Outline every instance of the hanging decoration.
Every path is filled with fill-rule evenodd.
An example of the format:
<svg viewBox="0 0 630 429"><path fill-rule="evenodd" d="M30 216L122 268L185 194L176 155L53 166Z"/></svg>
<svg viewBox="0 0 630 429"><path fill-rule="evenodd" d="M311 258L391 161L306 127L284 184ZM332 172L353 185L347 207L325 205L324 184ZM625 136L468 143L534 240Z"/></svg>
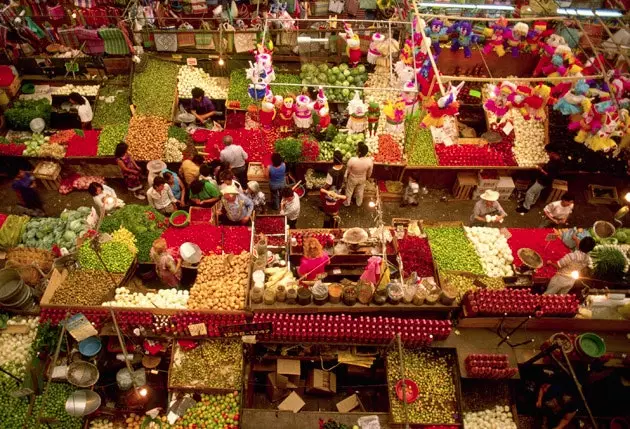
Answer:
<svg viewBox="0 0 630 429"><path fill-rule="evenodd" d="M457 116L459 112L459 102L456 100L458 95L465 83L464 80L456 86L454 86L450 83L445 95L436 100L431 98L425 106L427 113L422 121L422 125L425 127L435 126L433 127L442 127L446 116Z"/></svg>

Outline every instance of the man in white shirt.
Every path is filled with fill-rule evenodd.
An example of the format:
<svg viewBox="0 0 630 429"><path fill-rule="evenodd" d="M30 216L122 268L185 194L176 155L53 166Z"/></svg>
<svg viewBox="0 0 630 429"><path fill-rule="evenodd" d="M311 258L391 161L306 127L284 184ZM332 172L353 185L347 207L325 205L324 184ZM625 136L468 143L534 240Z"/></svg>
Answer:
<svg viewBox="0 0 630 429"><path fill-rule="evenodd" d="M92 128L91 122L93 118L93 112L88 100L77 92L73 92L69 94L69 99L72 104L77 106L78 115L80 119L83 130L91 130Z"/></svg>
<svg viewBox="0 0 630 429"><path fill-rule="evenodd" d="M176 210L177 199L175 198L169 185L165 183L165 179L159 176L154 179L152 187L148 190L146 194L149 205L157 210L164 215L168 215L172 213Z"/></svg>
<svg viewBox="0 0 630 429"><path fill-rule="evenodd" d="M241 146L233 144L233 140L231 136L228 135L223 138L223 142L225 147L220 153L220 161L229 164L230 168L238 180L239 184L247 183L247 168L246 164L248 157L248 155Z"/></svg>
<svg viewBox="0 0 630 429"><path fill-rule="evenodd" d="M346 180L346 195L347 199L344 203L345 206L350 206L353 195L356 193L356 202L357 206L361 206L363 201L363 196L366 182L371 177L373 168L373 162L372 158L367 157L368 152L368 148L366 144L361 142L358 146L358 157L352 157L348 162L345 174Z"/></svg>
<svg viewBox="0 0 630 429"><path fill-rule="evenodd" d="M551 279L544 294L560 294L558 295L568 294L573 287L581 271L589 267L591 260L588 254L592 251L596 244L592 237L585 237L578 243L578 250L568 254L563 257L556 263L549 261L547 263L556 267L558 271ZM575 273L579 274L576 277Z"/></svg>
<svg viewBox="0 0 630 429"><path fill-rule="evenodd" d="M282 191L282 197L280 214L286 215L288 224L291 229L295 229L300 212L300 201L299 196L295 193L291 187L285 187Z"/></svg>
<svg viewBox="0 0 630 429"><path fill-rule="evenodd" d="M554 227L557 225L566 225L568 218L571 214L574 207L574 199L573 195L567 193L562 196L561 200L550 203L544 208L544 212L545 218L540 226L542 228Z"/></svg>

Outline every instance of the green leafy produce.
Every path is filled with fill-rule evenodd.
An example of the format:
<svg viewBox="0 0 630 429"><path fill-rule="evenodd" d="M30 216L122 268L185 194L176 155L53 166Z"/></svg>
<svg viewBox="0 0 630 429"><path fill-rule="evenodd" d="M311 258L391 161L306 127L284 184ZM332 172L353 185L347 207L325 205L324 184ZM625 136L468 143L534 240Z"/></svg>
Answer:
<svg viewBox="0 0 630 429"><path fill-rule="evenodd" d="M188 409L184 415L175 423L175 429L194 427L213 427L213 425L218 425L218 427L238 427L240 418L239 416L240 402L238 391L223 395L213 395L201 394L201 400L192 407Z"/></svg>
<svg viewBox="0 0 630 429"><path fill-rule="evenodd" d="M296 75L280 73L276 73L276 79L273 84L271 88L274 95L279 95L284 97L290 94L295 95L301 87L281 85L284 83L287 84L301 84L301 79Z"/></svg>
<svg viewBox="0 0 630 429"><path fill-rule="evenodd" d="M469 241L463 228L459 227L427 227L425 229L429 242L434 260L442 270L457 271L465 271L481 275L485 275L478 256L473 246Z"/></svg>
<svg viewBox="0 0 630 429"><path fill-rule="evenodd" d="M325 133L325 140L332 141L339 132L337 128L333 125L331 124L326 128Z"/></svg>
<svg viewBox="0 0 630 429"><path fill-rule="evenodd" d="M50 102L46 99L41 99L37 100L18 100L13 103L13 106L5 111L5 116L9 128L17 130L30 130L30 122L36 118L42 118L47 124L50 123L50 119L52 108Z"/></svg>
<svg viewBox="0 0 630 429"><path fill-rule="evenodd" d="M433 166L438 165L434 147L432 135L430 129L421 127L421 122L425 112L418 112L406 118L405 127L405 147L409 165L420 165Z"/></svg>
<svg viewBox="0 0 630 429"><path fill-rule="evenodd" d="M47 351L51 353L54 351L60 334L61 326L59 325L52 325L49 320L45 322L40 323L37 328L37 333L35 339L31 345L31 348L33 355L37 355L40 351ZM65 342L62 342L61 349L65 351Z"/></svg>
<svg viewBox="0 0 630 429"><path fill-rule="evenodd" d="M61 214L59 218L32 218L26 225L22 237L22 242L28 247L35 247L50 250L55 244L61 248L65 248L72 252L75 247L76 239L84 234L89 228L86 219L91 210L89 207L81 207L76 210L66 210Z"/></svg>
<svg viewBox="0 0 630 429"><path fill-rule="evenodd" d="M41 147L49 142L50 138L46 137L39 133L36 133L31 136L31 138L25 142L26 148L23 153L24 156L38 156Z"/></svg>
<svg viewBox="0 0 630 429"><path fill-rule="evenodd" d="M334 150L333 142L331 141L320 141L319 146L320 152L319 150L318 160L321 161L329 161L333 159Z"/></svg>
<svg viewBox="0 0 630 429"><path fill-rule="evenodd" d="M130 102L130 96L128 86L109 85L100 87L99 96L95 104L94 114L92 122L94 127L98 128L102 128L113 125L125 124L129 122L131 115L129 106Z"/></svg>
<svg viewBox="0 0 630 429"><path fill-rule="evenodd" d="M174 138L183 143L188 143L190 139L190 136L186 130L180 127L174 126L170 126L168 129L168 137L170 138Z"/></svg>
<svg viewBox="0 0 630 429"><path fill-rule="evenodd" d="M251 104L255 104L254 100L251 99L248 94L248 84L251 83L246 76L245 70L241 69L236 69L230 75L230 80L227 98L227 100L240 102L240 108L244 109Z"/></svg>
<svg viewBox="0 0 630 429"><path fill-rule="evenodd" d="M338 66L330 67L326 64L302 64L299 77L303 85L327 85L344 87L363 87L368 78L367 69L362 65L351 69L347 64L341 64ZM354 95L354 90L347 88L328 88L323 90L330 101L345 102L351 99ZM310 87L311 91L316 91L317 87Z"/></svg>
<svg viewBox="0 0 630 429"><path fill-rule="evenodd" d="M24 232L25 226L31 217L27 216L23 216L9 215L0 229L0 247L5 248L10 248L18 245Z"/></svg>
<svg viewBox="0 0 630 429"><path fill-rule="evenodd" d="M356 155L357 151L358 144L361 142L365 142L365 137L363 133L356 134L338 133L333 139L331 144L332 148L331 147L332 151L328 150L326 155L328 160L332 159L334 150L339 150L343 154L343 158L344 162L350 159L351 157Z"/></svg>
<svg viewBox="0 0 630 429"><path fill-rule="evenodd" d="M110 156L114 155L116 146L124 140L128 129L128 123L119 123L121 124L109 125L105 125L99 135L99 141L97 154L101 156Z"/></svg>
<svg viewBox="0 0 630 429"><path fill-rule="evenodd" d="M613 281L620 280L629 269L629 261L623 250L620 246L604 244L596 246L590 254L593 266L593 272L596 277L604 280Z"/></svg>
<svg viewBox="0 0 630 429"><path fill-rule="evenodd" d="M302 153L302 145L301 141L295 138L291 138L278 139L275 144L275 151L281 155L287 163L292 163L300 161Z"/></svg>
<svg viewBox="0 0 630 429"><path fill-rule="evenodd" d="M156 116L168 120L172 119L172 111L175 99L175 89L177 85L177 80L178 68L177 64L149 58L145 71L134 75L132 89L133 87L132 99L135 106L137 114L145 116Z"/></svg>
<svg viewBox="0 0 630 429"><path fill-rule="evenodd" d="M630 244L630 228L619 228L621 229L617 229L614 238L617 240L618 244Z"/></svg>
<svg viewBox="0 0 630 429"><path fill-rule="evenodd" d="M78 261L82 268L89 270L106 270L113 273L125 273L131 265L134 259L134 255L125 244L115 241L111 241L101 244L97 255L91 240L87 240L80 248L78 254Z"/></svg>

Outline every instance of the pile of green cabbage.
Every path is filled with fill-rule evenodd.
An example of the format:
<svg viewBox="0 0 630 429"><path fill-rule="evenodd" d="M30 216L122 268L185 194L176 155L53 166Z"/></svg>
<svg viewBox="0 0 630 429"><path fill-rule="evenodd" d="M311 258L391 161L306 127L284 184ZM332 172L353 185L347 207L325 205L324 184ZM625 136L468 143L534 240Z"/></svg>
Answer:
<svg viewBox="0 0 630 429"><path fill-rule="evenodd" d="M33 218L26 224L24 232L22 236L22 243L27 247L35 247L50 250L54 244L61 248L65 248L72 252L75 248L76 239L83 235L89 228L86 219L91 210L89 207L81 207L76 210L66 210L61 214L59 218Z"/></svg>

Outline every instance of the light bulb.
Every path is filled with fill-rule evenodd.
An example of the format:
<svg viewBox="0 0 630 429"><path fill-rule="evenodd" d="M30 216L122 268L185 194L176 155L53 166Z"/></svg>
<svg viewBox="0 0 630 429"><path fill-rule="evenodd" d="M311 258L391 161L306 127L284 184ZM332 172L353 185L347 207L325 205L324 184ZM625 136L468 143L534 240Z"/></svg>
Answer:
<svg viewBox="0 0 630 429"><path fill-rule="evenodd" d="M574 270L570 274L572 278L577 280L579 277L579 272Z"/></svg>
<svg viewBox="0 0 630 429"><path fill-rule="evenodd" d="M73 12L71 15L71 16L74 20L77 16L76 12Z"/></svg>
<svg viewBox="0 0 630 429"><path fill-rule="evenodd" d="M626 201L630 203L630 192L626 193L624 197Z"/></svg>
<svg viewBox="0 0 630 429"><path fill-rule="evenodd" d="M218 63L219 66L224 66L225 63L223 59L221 58L219 58Z"/></svg>
<svg viewBox="0 0 630 429"><path fill-rule="evenodd" d="M143 387L138 390L139 395L143 397L146 397L148 392L146 388Z"/></svg>
<svg viewBox="0 0 630 429"><path fill-rule="evenodd" d="M374 208L376 205L377 204L373 201L370 201L368 204L370 208Z"/></svg>
<svg viewBox="0 0 630 429"><path fill-rule="evenodd" d="M105 204L113 204L114 202L114 198L110 196L109 196L105 198Z"/></svg>

